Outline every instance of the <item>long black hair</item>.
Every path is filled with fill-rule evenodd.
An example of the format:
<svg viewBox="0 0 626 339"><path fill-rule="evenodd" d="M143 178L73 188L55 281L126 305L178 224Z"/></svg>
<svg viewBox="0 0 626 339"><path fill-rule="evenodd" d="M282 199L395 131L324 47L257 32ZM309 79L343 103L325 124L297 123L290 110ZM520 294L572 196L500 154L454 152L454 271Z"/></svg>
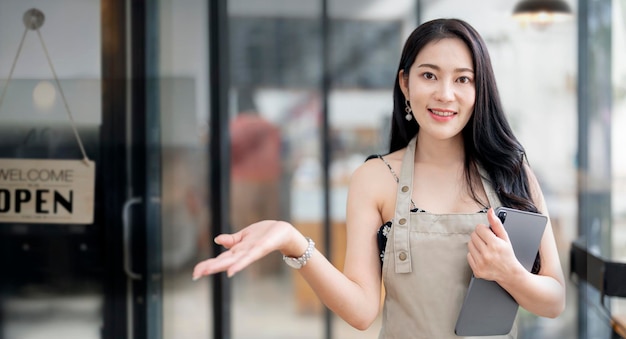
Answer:
<svg viewBox="0 0 626 339"><path fill-rule="evenodd" d="M473 198L481 204L473 188L473 176L477 175L476 166L483 167L503 206L534 212L539 212L531 198L525 163L526 159L524 149L515 136L506 118L503 110L486 44L476 30L466 22L458 19L437 19L422 24L411 33L404 46L397 72L393 95L394 105L391 126L390 153L408 146L409 141L419 132L419 125L413 121L407 122L404 117L405 99L399 83L399 73L402 69L404 75L408 76L411 67L422 48L431 42L447 38L458 38L466 44L472 55L475 78L475 90L476 96L473 114L462 131L465 154L465 176ZM534 271L539 271L538 260L536 260Z"/></svg>
<svg viewBox="0 0 626 339"><path fill-rule="evenodd" d="M468 182L468 187L472 187L471 182L472 166L479 165L486 171L503 205L537 213L537 209L531 200L527 174L524 165L526 159L524 149L513 133L502 108L495 77L485 42L474 28L464 21L457 19L437 19L425 23L416 28L408 38L403 48L393 92L394 105L391 126L390 153L408 146L409 141L419 132L419 125L412 121L408 123L404 118L405 97L400 88L399 73L402 69L407 76L416 56L428 43L447 38L457 38L464 42L472 54L475 78L476 96L473 113L462 132L465 151L465 171Z"/></svg>

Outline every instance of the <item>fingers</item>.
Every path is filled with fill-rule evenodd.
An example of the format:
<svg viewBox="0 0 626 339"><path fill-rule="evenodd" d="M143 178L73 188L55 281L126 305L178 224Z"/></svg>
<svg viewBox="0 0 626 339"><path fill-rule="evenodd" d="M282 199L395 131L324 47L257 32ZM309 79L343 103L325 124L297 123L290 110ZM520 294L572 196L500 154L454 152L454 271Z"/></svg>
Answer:
<svg viewBox="0 0 626 339"><path fill-rule="evenodd" d="M241 231L233 234L221 234L214 238L214 242L217 244L221 245L228 249L232 248L233 246L241 241L242 237L242 233Z"/></svg>
<svg viewBox="0 0 626 339"><path fill-rule="evenodd" d="M497 217L493 208L489 208L488 213L488 219L490 226L491 224L491 229L493 232L497 237L505 240L508 241L508 235L500 219Z"/></svg>
<svg viewBox="0 0 626 339"><path fill-rule="evenodd" d="M485 243L490 244L494 240L494 236L503 240L509 242L508 234L505 229L500 220L495 214L495 213L491 207L487 214L488 220L490 227L482 224L477 225L475 231L478 235Z"/></svg>
<svg viewBox="0 0 626 339"><path fill-rule="evenodd" d="M227 251L214 258L209 259L199 263L194 267L193 276L192 274L193 280L197 280L203 276L209 275L225 271L230 267L237 261L237 255L230 251Z"/></svg>
<svg viewBox="0 0 626 339"><path fill-rule="evenodd" d="M474 231L471 235L470 239L481 253L485 252L487 247L493 246L493 245L497 240L496 236L488 226L483 224L478 224Z"/></svg>
<svg viewBox="0 0 626 339"><path fill-rule="evenodd" d="M475 258L481 257L480 256L480 251L477 247L475 243L475 239L471 239L468 243L468 255L467 253L468 262L473 271L474 270L476 269L476 262ZM473 232L472 237L472 238L476 235Z"/></svg>
<svg viewBox="0 0 626 339"><path fill-rule="evenodd" d="M476 273L478 269L477 264L471 252L470 251L467 255L467 260L474 275L478 277L478 276Z"/></svg>
<svg viewBox="0 0 626 339"><path fill-rule="evenodd" d="M274 220L263 220L250 225L238 232L231 234L220 234L214 238L215 243L221 245L228 250L215 257L199 263L194 269L193 278L197 279L203 276L225 271L230 278L235 274L257 260L275 250L279 250L286 247L288 241L293 238L293 231L297 232L293 226L284 222L278 222Z"/></svg>
<svg viewBox="0 0 626 339"><path fill-rule="evenodd" d="M237 261L233 262L231 266L227 270L227 276L231 277L262 257L267 253L262 252L259 248L253 248L245 252L237 258Z"/></svg>
<svg viewBox="0 0 626 339"><path fill-rule="evenodd" d="M234 251L230 250L241 240L241 234L240 232L233 234L221 234L214 238L215 243L223 246L229 250L222 253L214 258L203 261L197 264L194 268L192 276L194 281L199 279L203 276L225 271L231 267L234 262L235 264L237 257Z"/></svg>
<svg viewBox="0 0 626 339"><path fill-rule="evenodd" d="M236 273L247 266L247 265L253 261L248 259L244 260L246 256L245 252L234 253L231 251L226 251L218 256L202 262L196 265L193 272L193 280L197 280L203 276L211 275L222 272L227 272L228 277L232 277ZM242 266L241 263L245 261L246 265Z"/></svg>
<svg viewBox="0 0 626 339"><path fill-rule="evenodd" d="M491 257L490 251L487 245L484 241L480 239L476 232L471 233L471 238L468 244L468 252L467 256L468 262L470 266L475 273L483 268L486 264L486 260Z"/></svg>
<svg viewBox="0 0 626 339"><path fill-rule="evenodd" d="M472 233L468 242L468 249L467 260L475 276L481 278L484 276L488 275L488 271L492 268L491 260L493 260L494 254L494 246L497 246L498 240L496 236L487 225L479 224Z"/></svg>
<svg viewBox="0 0 626 339"><path fill-rule="evenodd" d="M470 237L470 239L468 243L468 252L475 258L481 258L483 253L488 251L487 246L487 244L478 236L477 232L473 232Z"/></svg>
<svg viewBox="0 0 626 339"><path fill-rule="evenodd" d="M491 228L489 226L482 224L477 225L468 242L468 249L467 260L475 276L489 280L496 280L504 276L512 261L511 258L515 258L509 240L508 235L501 222L492 209L489 209L487 217Z"/></svg>
<svg viewBox="0 0 626 339"><path fill-rule="evenodd" d="M193 272L193 280L197 280L203 276L209 275L221 272L226 272L228 277L231 277L270 252L264 246L254 245L247 243L242 243L238 234L224 234L217 237L215 241L219 244L226 246L233 245L230 249L213 258L204 261L196 265Z"/></svg>

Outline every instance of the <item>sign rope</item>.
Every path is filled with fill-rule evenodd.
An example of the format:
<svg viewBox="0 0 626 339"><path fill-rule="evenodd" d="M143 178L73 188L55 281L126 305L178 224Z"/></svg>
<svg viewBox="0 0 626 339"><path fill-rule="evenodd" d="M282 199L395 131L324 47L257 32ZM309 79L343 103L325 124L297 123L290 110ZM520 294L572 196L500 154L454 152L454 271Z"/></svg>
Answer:
<svg viewBox="0 0 626 339"><path fill-rule="evenodd" d="M34 30L37 34L57 86L65 107L69 121L78 144L83 157L83 161L87 164L89 163L89 159L86 153L72 114L58 77L53 65L50 55L46 46L42 35L39 29L44 24L45 17L43 13L37 9L31 9L26 11L23 17L23 20L26 27L23 34L15 57L13 61L7 81L0 96L0 108L1 108L11 80L24 43L27 34L29 30Z"/></svg>

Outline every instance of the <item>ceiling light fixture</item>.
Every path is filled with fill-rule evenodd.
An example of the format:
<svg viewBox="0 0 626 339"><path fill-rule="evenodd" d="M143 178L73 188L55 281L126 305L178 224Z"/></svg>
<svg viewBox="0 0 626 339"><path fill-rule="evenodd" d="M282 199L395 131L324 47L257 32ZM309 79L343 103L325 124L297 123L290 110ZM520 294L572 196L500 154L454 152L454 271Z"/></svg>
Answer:
<svg viewBox="0 0 626 339"><path fill-rule="evenodd" d="M563 0L521 0L515 7L513 11L513 17L522 24L532 24L544 27L556 22L562 22L568 20L572 17L572 11L569 5Z"/></svg>

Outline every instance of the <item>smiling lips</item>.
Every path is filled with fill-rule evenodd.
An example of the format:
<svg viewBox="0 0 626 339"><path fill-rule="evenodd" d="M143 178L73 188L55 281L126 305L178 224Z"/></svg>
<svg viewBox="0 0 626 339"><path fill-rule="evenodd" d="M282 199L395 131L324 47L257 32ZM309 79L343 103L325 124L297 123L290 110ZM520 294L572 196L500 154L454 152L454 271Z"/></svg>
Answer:
<svg viewBox="0 0 626 339"><path fill-rule="evenodd" d="M445 110L439 110L429 109L429 111L436 120L448 120L452 118L456 113L457 112Z"/></svg>

